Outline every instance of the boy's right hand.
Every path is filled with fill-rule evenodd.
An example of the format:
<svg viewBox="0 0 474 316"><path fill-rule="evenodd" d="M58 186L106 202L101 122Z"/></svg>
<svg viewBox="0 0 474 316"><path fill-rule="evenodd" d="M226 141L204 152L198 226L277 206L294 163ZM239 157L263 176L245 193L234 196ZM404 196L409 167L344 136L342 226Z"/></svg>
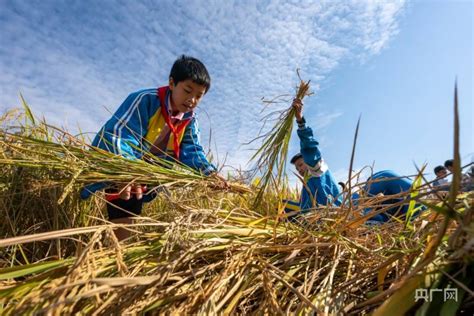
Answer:
<svg viewBox="0 0 474 316"><path fill-rule="evenodd" d="M295 117L297 122L298 122L302 121L303 117L303 101L302 103L301 99L295 98L293 101L292 106L295 110Z"/></svg>
<svg viewBox="0 0 474 316"><path fill-rule="evenodd" d="M230 186L226 179L221 175L217 173L214 173L210 175L210 176L216 179L216 180L213 186L216 189L223 190L227 190L231 187Z"/></svg>

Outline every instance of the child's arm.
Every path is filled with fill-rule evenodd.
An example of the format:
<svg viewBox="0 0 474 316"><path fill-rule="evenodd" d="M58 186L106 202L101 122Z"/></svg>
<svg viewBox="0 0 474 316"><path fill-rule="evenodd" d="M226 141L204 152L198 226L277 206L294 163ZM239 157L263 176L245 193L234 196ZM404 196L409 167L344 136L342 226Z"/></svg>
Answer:
<svg viewBox="0 0 474 316"><path fill-rule="evenodd" d="M318 147L319 144L314 137L312 129L309 127L307 127L303 121L299 126L297 133L300 139L300 151L303 156L304 162L311 168L317 167L318 163L321 161L321 155L320 151Z"/></svg>
<svg viewBox="0 0 474 316"><path fill-rule="evenodd" d="M208 161L201 145L200 146L199 131L196 118L193 118L189 125L186 128L185 133L182 140L180 148L180 158L181 162L190 167L194 169L202 172L206 175L216 172L216 167L210 163Z"/></svg>
<svg viewBox="0 0 474 316"><path fill-rule="evenodd" d="M312 129L306 126L306 122L303 116L303 105L302 101L298 99L294 99L292 106L294 107L295 111L295 115L298 126L297 133L300 139L300 153L302 154L304 162L308 167L309 172L314 176L319 176L327 170L327 166L321 158L321 154L318 145L319 145L318 141L314 138Z"/></svg>
<svg viewBox="0 0 474 316"><path fill-rule="evenodd" d="M98 133L91 145L130 159L140 159L143 154L142 142L140 141L145 133L149 121L150 105L151 107L150 97L156 98L156 89L152 89L131 93L119 108ZM100 182L85 186L80 193L82 199L86 199L96 191L101 190L111 185L111 183L105 182Z"/></svg>
<svg viewBox="0 0 474 316"><path fill-rule="evenodd" d="M151 110L151 98L156 98L156 89L150 89L133 93L129 95L119 108L99 132L93 141L92 145L106 150L130 159L140 159L144 151L142 140L147 131Z"/></svg>

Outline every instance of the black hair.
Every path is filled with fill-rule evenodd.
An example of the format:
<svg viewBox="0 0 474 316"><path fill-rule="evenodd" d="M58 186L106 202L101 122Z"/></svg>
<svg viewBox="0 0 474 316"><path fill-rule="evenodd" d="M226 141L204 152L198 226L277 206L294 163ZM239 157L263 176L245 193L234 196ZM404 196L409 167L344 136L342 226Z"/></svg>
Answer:
<svg viewBox="0 0 474 316"><path fill-rule="evenodd" d="M174 84L176 85L180 82L190 79L197 84L202 85L206 88L206 92L210 89L211 79L209 74L206 68L202 62L195 58L186 55L182 55L175 61L171 69L169 77L173 79Z"/></svg>
<svg viewBox="0 0 474 316"><path fill-rule="evenodd" d="M448 159L450 160L446 160L444 163L444 165L447 169L449 167L453 167L454 163L454 160L452 159Z"/></svg>
<svg viewBox="0 0 474 316"><path fill-rule="evenodd" d="M346 186L344 182L337 182L339 183L337 184L341 186L343 191L346 189Z"/></svg>
<svg viewBox="0 0 474 316"><path fill-rule="evenodd" d="M301 153L299 153L295 155L291 158L290 162L291 164L295 164L295 162L299 159L303 157Z"/></svg>
<svg viewBox="0 0 474 316"><path fill-rule="evenodd" d="M434 173L436 174L441 171L444 170L445 170L447 169L443 166L440 165L434 168Z"/></svg>

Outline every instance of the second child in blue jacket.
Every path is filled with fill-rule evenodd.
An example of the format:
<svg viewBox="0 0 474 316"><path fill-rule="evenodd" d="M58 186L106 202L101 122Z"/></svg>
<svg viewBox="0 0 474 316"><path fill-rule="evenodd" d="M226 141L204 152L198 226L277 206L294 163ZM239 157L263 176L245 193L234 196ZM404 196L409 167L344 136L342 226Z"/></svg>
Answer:
<svg viewBox="0 0 474 316"><path fill-rule="evenodd" d="M296 155L291 159L291 163L294 164L298 172L304 180L299 207L302 213L307 213L317 206L330 204L338 206L341 204L341 195L338 185L326 163L322 158L318 142L314 137L312 129L307 126L302 113L303 105L300 99L295 99L292 104L296 111L296 119L298 126L297 134L300 140L300 153ZM289 202L287 210L295 210Z"/></svg>
<svg viewBox="0 0 474 316"><path fill-rule="evenodd" d="M367 179L367 183L362 190L363 194L369 197L374 197L380 194L388 198L380 203L379 207L387 207L391 205L397 205L390 208L385 212L377 215L369 219L370 221L383 222L389 221L392 216L403 218L407 212L409 205L407 199L406 203L400 204L410 196L401 197L397 196L404 192L408 192L412 189L413 182L409 179L400 175L393 171L389 170L383 170L373 174L372 176ZM365 215L372 211L372 208L368 208L364 210ZM357 202L357 198L353 200ZM391 199L390 196L394 196Z"/></svg>

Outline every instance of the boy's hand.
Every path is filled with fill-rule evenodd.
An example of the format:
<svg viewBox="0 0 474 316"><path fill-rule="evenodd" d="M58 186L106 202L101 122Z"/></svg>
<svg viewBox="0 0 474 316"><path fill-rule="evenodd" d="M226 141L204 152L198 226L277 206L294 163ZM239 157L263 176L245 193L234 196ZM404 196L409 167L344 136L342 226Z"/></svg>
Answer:
<svg viewBox="0 0 474 316"><path fill-rule="evenodd" d="M135 194L137 200L138 200L142 199L143 195L144 187L141 186L143 185L137 184L133 184L125 187L118 191L120 192L119 197L124 200L128 200L133 196L131 195Z"/></svg>
<svg viewBox="0 0 474 316"><path fill-rule="evenodd" d="M299 122L303 119L303 104L301 100L296 98L293 101L292 106L295 110L295 113L296 121Z"/></svg>
<svg viewBox="0 0 474 316"><path fill-rule="evenodd" d="M215 188L223 190L226 190L230 188L230 186L226 179L224 177L217 173L212 174L212 176L217 180L214 186Z"/></svg>

